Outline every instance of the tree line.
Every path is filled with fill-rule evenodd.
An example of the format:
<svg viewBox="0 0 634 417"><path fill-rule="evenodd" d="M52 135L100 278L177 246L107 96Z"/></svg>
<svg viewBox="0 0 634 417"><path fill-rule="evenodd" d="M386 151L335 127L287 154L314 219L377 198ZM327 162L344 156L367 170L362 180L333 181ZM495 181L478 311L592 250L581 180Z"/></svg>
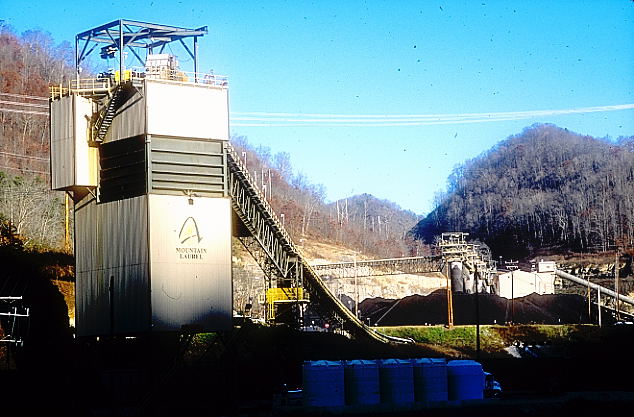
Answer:
<svg viewBox="0 0 634 417"><path fill-rule="evenodd" d="M74 76L74 50L70 43L55 44L50 34L39 31L28 31L18 35L0 20L0 92L7 95L0 96L0 203L0 219L11 223L19 235L26 239L27 245L60 245L63 238L63 193L49 190L49 131L48 118L41 106L47 101L36 97L48 97L50 85L62 83ZM303 173L294 173L289 154L284 151L273 155L267 147L252 147L246 138L238 136L231 141L245 159L253 177L295 240L320 239L341 243L376 256L399 256L411 254L418 246L407 233L419 219L414 213L403 210L393 203L364 194L332 203L326 203L326 191L324 185L311 183Z"/></svg>
<svg viewBox="0 0 634 417"><path fill-rule="evenodd" d="M300 243L304 239L314 239L339 243L376 257L399 257L427 253L427 247L414 239L409 232L421 217L412 212L401 209L397 204L366 194L354 196L333 202L326 202L326 188L321 184L314 184L301 172L294 172L290 157L287 152L280 152L273 155L268 147L251 145L245 136L233 136L231 142L245 162L248 170L282 222L295 241Z"/></svg>
<svg viewBox="0 0 634 417"><path fill-rule="evenodd" d="M74 74L74 54L72 45L67 42L56 45L49 33L36 30L27 31L19 35L0 20L0 220L6 227L10 224L14 232L23 239L26 247L39 246L60 247L63 242L64 230L64 206L63 193L50 191L49 166L49 132L48 107L49 85L64 82Z"/></svg>
<svg viewBox="0 0 634 417"><path fill-rule="evenodd" d="M634 242L634 137L598 138L577 134L550 124L538 124L527 128L520 134L510 137L483 154L456 167L448 178L447 190L437 196L435 209L415 226L412 232L415 237L430 241L439 232L453 230L470 232L471 236L486 241L496 253L531 252L532 249L550 247L562 250L589 251L612 249L616 246L631 246Z"/></svg>

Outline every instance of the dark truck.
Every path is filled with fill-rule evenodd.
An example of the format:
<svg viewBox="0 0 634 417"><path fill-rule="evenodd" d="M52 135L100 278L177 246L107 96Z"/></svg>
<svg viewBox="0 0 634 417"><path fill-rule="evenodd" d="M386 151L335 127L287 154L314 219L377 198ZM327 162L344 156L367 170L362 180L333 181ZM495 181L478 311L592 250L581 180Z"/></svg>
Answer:
<svg viewBox="0 0 634 417"><path fill-rule="evenodd" d="M500 383L494 379L493 374L485 371L484 373L485 377L484 392L484 398L496 398L500 397L502 393L502 389Z"/></svg>

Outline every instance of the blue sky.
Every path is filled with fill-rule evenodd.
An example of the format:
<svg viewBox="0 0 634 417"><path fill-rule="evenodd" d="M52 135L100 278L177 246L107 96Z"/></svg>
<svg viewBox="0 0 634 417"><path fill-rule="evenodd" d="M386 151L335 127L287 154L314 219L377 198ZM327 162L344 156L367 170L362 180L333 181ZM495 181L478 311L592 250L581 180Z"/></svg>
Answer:
<svg viewBox="0 0 634 417"><path fill-rule="evenodd" d="M51 32L56 42L72 41L77 33L120 18L185 27L209 26L209 34L200 41L201 67L230 77L231 133L246 136L252 144L270 147L272 153L289 152L295 172L303 172L311 182L325 184L329 201L364 192L393 201L422 215L431 209L434 193L443 189L452 167L481 153L533 123L552 123L578 133L601 137L634 136L634 2L624 0L582 1L290 1L149 1L104 2L89 8L84 2L64 1L2 2L0 16L18 32L36 28ZM609 111L535 114L539 110L567 110L628 104L629 108ZM476 122L465 123L465 114L484 113ZM190 65L181 53L182 67Z"/></svg>

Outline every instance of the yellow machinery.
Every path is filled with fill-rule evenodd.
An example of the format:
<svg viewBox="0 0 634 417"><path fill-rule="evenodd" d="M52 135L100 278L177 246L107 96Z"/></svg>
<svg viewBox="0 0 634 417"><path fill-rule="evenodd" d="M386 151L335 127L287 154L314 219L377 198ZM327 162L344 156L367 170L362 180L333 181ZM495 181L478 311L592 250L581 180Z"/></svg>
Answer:
<svg viewBox="0 0 634 417"><path fill-rule="evenodd" d="M123 81L130 81L132 77L132 71L130 70L124 70L123 72L124 76L123 77ZM119 83L121 81L120 78L120 72L118 69L114 74L115 83Z"/></svg>
<svg viewBox="0 0 634 417"><path fill-rule="evenodd" d="M271 288L266 291L266 296L265 300L266 304L266 322L274 322L276 318L276 307L279 309L282 305L296 303L302 305L308 303L309 301L308 293L301 287L293 287L289 288Z"/></svg>

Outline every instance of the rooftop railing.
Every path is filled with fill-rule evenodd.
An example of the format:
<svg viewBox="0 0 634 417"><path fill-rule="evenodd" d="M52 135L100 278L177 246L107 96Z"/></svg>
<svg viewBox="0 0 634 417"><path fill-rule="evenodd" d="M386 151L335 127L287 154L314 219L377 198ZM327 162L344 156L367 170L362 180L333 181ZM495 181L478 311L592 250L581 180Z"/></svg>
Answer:
<svg viewBox="0 0 634 417"><path fill-rule="evenodd" d="M146 79L159 80L169 82L202 85L212 87L228 88L228 77L209 73L200 73L176 70L172 70L167 68L157 68L137 69L133 68L128 70L124 71L123 82L136 81ZM78 94L84 96L96 97L100 96L107 95L120 83L120 79L118 71L114 73L103 75L97 77L84 79L72 79L65 83L50 87L51 99L56 99L69 94Z"/></svg>

